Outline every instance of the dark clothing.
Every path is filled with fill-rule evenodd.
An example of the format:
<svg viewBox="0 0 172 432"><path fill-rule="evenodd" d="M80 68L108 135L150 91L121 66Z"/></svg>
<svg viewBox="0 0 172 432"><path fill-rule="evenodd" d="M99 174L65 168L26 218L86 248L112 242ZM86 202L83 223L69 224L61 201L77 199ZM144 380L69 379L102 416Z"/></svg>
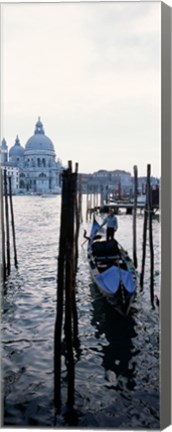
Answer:
<svg viewBox="0 0 172 432"><path fill-rule="evenodd" d="M114 232L115 232L114 228L110 227L107 227L106 236L107 241L108 241L114 238Z"/></svg>

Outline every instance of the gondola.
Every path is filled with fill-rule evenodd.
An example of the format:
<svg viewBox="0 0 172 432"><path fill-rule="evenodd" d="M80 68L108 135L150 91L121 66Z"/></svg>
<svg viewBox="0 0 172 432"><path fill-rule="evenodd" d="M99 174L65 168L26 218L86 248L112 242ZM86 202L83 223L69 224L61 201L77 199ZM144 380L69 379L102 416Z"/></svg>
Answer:
<svg viewBox="0 0 172 432"><path fill-rule="evenodd" d="M91 274L93 281L101 293L111 305L117 313L123 316L127 316L131 307L133 301L134 301L136 294L137 277L136 270L132 261L128 254L118 242L114 239L107 241L100 236L96 234L100 226L94 217L90 235L91 236L86 237L86 231L84 232L84 236L88 241L87 253Z"/></svg>

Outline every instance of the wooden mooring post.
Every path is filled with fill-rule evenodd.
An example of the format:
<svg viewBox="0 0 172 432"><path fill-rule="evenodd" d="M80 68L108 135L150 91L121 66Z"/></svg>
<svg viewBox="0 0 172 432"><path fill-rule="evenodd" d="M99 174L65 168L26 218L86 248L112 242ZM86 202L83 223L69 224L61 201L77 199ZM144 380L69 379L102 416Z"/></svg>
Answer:
<svg viewBox="0 0 172 432"><path fill-rule="evenodd" d="M76 224L75 235L74 242L74 246L75 268L75 273L74 271L75 275L77 270L78 256L78 241L79 233L80 223L82 220L82 213L81 215L82 209L82 198L81 181L81 177L79 176L78 175L78 164L76 164L75 167L75 173L76 175L74 193L74 212ZM77 181L78 176L79 177L79 178ZM78 188L78 192L77 190Z"/></svg>
<svg viewBox="0 0 172 432"><path fill-rule="evenodd" d="M86 214L86 221L88 221L88 216L91 217L91 213L92 201L92 185L88 183L87 186L87 199Z"/></svg>
<svg viewBox="0 0 172 432"><path fill-rule="evenodd" d="M9 197L10 203L11 217L11 221L12 233L13 241L14 257L14 264L17 269L18 267L17 253L16 244L15 230L14 215L13 207L12 196L12 187L11 176L8 177L9 183Z"/></svg>
<svg viewBox="0 0 172 432"><path fill-rule="evenodd" d="M2 257L2 273L1 271L3 285L5 288L5 283L10 275L11 273L11 250L12 242L10 242L10 212L11 214L11 224L13 244L14 256L14 264L16 268L18 268L17 253L16 243L15 230L14 215L12 197L12 188L11 177L8 177L7 174L6 169L2 170L1 168L1 225Z"/></svg>
<svg viewBox="0 0 172 432"><path fill-rule="evenodd" d="M146 200L144 214L143 236L143 243L142 264L140 278L140 288L143 292L144 280L145 263L146 257L146 252L147 232L147 228L149 228L149 235L150 257L150 296L151 304L153 309L155 308L154 303L154 256L153 239L152 218L153 214L152 203L152 191L150 179L151 171L151 166L149 163L147 166L147 175L146 196Z"/></svg>
<svg viewBox="0 0 172 432"><path fill-rule="evenodd" d="M138 179L137 181L138 175L138 173L137 166L134 166L134 197L133 214L133 260L135 268L137 268L137 237L136 226L137 208L137 187Z"/></svg>
<svg viewBox="0 0 172 432"><path fill-rule="evenodd" d="M149 164L148 168L149 166L148 184L147 182L148 188L148 208L149 228L149 236L150 256L150 297L153 310L155 308L154 303L154 256L153 239L152 220L153 213L152 204L152 190L150 180L151 167Z"/></svg>
<svg viewBox="0 0 172 432"><path fill-rule="evenodd" d="M143 241L142 258L142 262L140 278L140 285L141 291L143 290L144 278L145 265L146 253L146 248L147 234L147 230L148 214L148 210L147 193L146 196L146 200L144 212L144 216L143 231Z"/></svg>
<svg viewBox="0 0 172 432"><path fill-rule="evenodd" d="M88 215L91 221L92 213L94 213L96 206L97 198L98 200L96 193L96 185L91 183L87 184L87 198L86 215L86 221L88 221Z"/></svg>
<svg viewBox="0 0 172 432"><path fill-rule="evenodd" d="M57 410L57 413L60 413L61 407L61 354L62 332L63 314L64 292L64 278L65 264L66 242L66 229L68 217L67 210L68 209L67 202L67 173L65 170L62 175L62 189L61 212L60 234L59 245L58 267L57 286L57 307L55 327L54 344L54 396L55 406Z"/></svg>
<svg viewBox="0 0 172 432"><path fill-rule="evenodd" d="M88 221L88 214L89 200L89 186L87 182L87 188L86 203L86 221Z"/></svg>
<svg viewBox="0 0 172 432"><path fill-rule="evenodd" d="M65 307L65 333L66 337L67 359L67 371L68 387L67 406L69 410L72 410L74 405L74 364L73 341L73 299L74 301L73 295L74 263L74 223L75 201L75 191L76 175L72 173L72 168L71 163L69 167L69 172L70 176L68 182L68 218L66 244L66 263L65 286L65 292L66 296Z"/></svg>
<svg viewBox="0 0 172 432"><path fill-rule="evenodd" d="M76 204L78 219L77 217L79 224L83 222L82 207L82 176L83 175L79 174L77 176L78 181L78 185L77 187L78 191L77 196L77 204Z"/></svg>
<svg viewBox="0 0 172 432"><path fill-rule="evenodd" d="M4 187L3 183L3 179L2 170L1 171L1 233L2 249L1 247L2 253L2 267L1 271L3 287L6 280L7 275L6 272L6 265L5 248L5 235L4 218L4 206L3 191Z"/></svg>
<svg viewBox="0 0 172 432"><path fill-rule="evenodd" d="M4 187L5 205L5 213L6 231L6 247L7 265L7 275L9 276L11 271L11 267L10 250L10 238L9 221L9 215L8 200L8 196L7 181L7 177L6 168L4 171Z"/></svg>
<svg viewBox="0 0 172 432"><path fill-rule="evenodd" d="M104 202L104 185L101 185L100 188L100 206L103 206Z"/></svg>
<svg viewBox="0 0 172 432"><path fill-rule="evenodd" d="M57 311L55 327L54 348L54 400L57 413L60 413L61 409L61 354L63 322L64 322L64 332L66 347L67 375L68 388L67 401L68 420L71 421L74 416L74 381L75 377L74 362L74 349L75 341L78 336L77 313L75 294L75 279L77 267L76 266L76 255L77 251L76 244L78 240L79 227L78 229L79 218L78 214L77 185L78 165L76 164L74 174L72 171L72 164L69 160L67 170L64 170L62 177L62 193L61 216L60 238L59 247L58 269L57 286ZM64 306L64 299L65 301L65 309Z"/></svg>

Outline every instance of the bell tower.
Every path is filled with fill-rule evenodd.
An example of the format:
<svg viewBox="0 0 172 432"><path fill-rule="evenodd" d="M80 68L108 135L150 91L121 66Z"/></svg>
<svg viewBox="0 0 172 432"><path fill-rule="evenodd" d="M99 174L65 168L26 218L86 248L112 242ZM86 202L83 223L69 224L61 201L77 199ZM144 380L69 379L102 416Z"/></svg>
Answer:
<svg viewBox="0 0 172 432"><path fill-rule="evenodd" d="M8 162L8 148L7 143L4 137L1 144L1 162L2 164Z"/></svg>

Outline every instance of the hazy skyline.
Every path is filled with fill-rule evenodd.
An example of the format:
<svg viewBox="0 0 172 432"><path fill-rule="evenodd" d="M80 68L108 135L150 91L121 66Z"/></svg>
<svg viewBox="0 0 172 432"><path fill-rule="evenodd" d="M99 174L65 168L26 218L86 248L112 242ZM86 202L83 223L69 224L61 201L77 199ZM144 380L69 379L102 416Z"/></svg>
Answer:
<svg viewBox="0 0 172 432"><path fill-rule="evenodd" d="M80 3L41 3L3 4L1 20L2 24L1 86L2 90L1 129L1 140L4 136L10 148L13 145L17 134L23 147L33 133L38 116L40 116L44 126L46 135L53 141L57 155L65 165L69 159L79 163L79 171L88 173L101 169L123 169L132 173L133 165L138 165L138 176L146 175L147 164L152 163L152 175L160 177L161 153L161 135L160 122L161 118L160 47L161 4L157 2L122 2Z"/></svg>

